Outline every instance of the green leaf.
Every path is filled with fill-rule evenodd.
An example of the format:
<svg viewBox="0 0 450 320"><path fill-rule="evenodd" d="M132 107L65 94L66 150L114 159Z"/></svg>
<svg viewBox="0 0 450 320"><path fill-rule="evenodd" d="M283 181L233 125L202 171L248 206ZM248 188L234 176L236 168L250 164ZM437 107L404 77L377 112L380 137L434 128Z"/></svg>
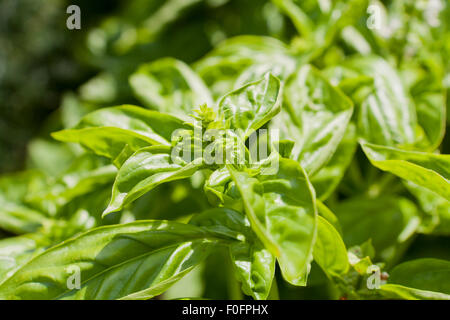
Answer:
<svg viewBox="0 0 450 320"><path fill-rule="evenodd" d="M96 190L104 186L111 185L117 173L117 168L112 165L102 166L96 167L96 163L83 167L84 159L78 158L77 161L78 167L68 172L60 177L55 181L51 180L44 188L33 191L27 197L27 201L44 211L53 216L57 214L58 210L75 198Z"/></svg>
<svg viewBox="0 0 450 320"><path fill-rule="evenodd" d="M344 135L353 111L351 100L346 97L340 90L334 87L315 69L309 65L304 65L296 72L294 77L290 78L286 86L285 95L285 104L294 126L284 125L284 123L280 123L279 128L287 128L286 138L291 139L295 138L296 144L292 152L292 157L300 162L302 166L308 173L311 176L327 163L331 158Z"/></svg>
<svg viewBox="0 0 450 320"><path fill-rule="evenodd" d="M418 123L423 128L426 135L428 148L432 151L439 147L445 135L446 115L446 94L439 81L436 80L431 77L425 77L415 85L411 90L412 97L416 107Z"/></svg>
<svg viewBox="0 0 450 320"><path fill-rule="evenodd" d="M142 66L130 77L130 84L136 96L147 106L158 110L162 112L172 113L185 115L190 112L193 108L202 104L212 105L213 101L211 97L208 89L201 78L195 73L184 62L171 58L163 58Z"/></svg>
<svg viewBox="0 0 450 320"><path fill-rule="evenodd" d="M61 174L68 169L75 157L73 152L68 145L53 141L50 141L42 139L33 139L28 146L28 153L27 166L30 168L34 168L43 172L50 176L56 176Z"/></svg>
<svg viewBox="0 0 450 320"><path fill-rule="evenodd" d="M450 201L450 155L444 155L420 152L406 151L390 147L385 147L367 143L361 141L360 143L363 150L370 161L374 166L384 171L390 172L406 180L411 181L436 193Z"/></svg>
<svg viewBox="0 0 450 320"><path fill-rule="evenodd" d="M4 282L20 268L33 258L44 251L48 248L59 243L64 240L82 231L82 229L75 219L71 219L67 221L59 220L53 220L49 223L46 224L36 232L0 240L0 283ZM76 214L74 218L78 218Z"/></svg>
<svg viewBox="0 0 450 320"><path fill-rule="evenodd" d="M450 300L450 295L442 293L424 290L416 289L394 284L384 284L379 289L382 295L385 297L393 299L421 300Z"/></svg>
<svg viewBox="0 0 450 320"><path fill-rule="evenodd" d="M16 234L23 234L37 231L42 225L49 222L49 220L45 215L38 211L29 208L19 204L5 200L0 197L0 229Z"/></svg>
<svg viewBox="0 0 450 320"><path fill-rule="evenodd" d="M354 93L352 97L358 107L358 127L360 136L372 143L389 146L402 145L413 145L416 141L417 118L414 107L406 95L406 91L398 74L386 61L378 57L372 56L355 58L345 63L346 67L359 73L364 76L373 78L373 83L369 85L363 85Z"/></svg>
<svg viewBox="0 0 450 320"><path fill-rule="evenodd" d="M203 167L202 159L197 159L187 164L174 163L170 153L170 148L159 146L151 146L140 150L136 152L123 164L118 173L114 182L111 201L105 210L103 216L113 212L121 210L125 206L159 185L166 182L188 178Z"/></svg>
<svg viewBox="0 0 450 320"><path fill-rule="evenodd" d="M261 181L251 177L246 172L237 172L230 168L230 172L244 203L245 210L254 231L267 248L277 257L284 278L293 285L306 285L307 276L309 271L313 248L316 236L317 224L317 214L314 191L304 171L295 160L279 158L279 171L274 175L260 176Z"/></svg>
<svg viewBox="0 0 450 320"><path fill-rule="evenodd" d="M79 236L64 242L48 250L31 260L0 285L0 298L5 299L112 299L125 298L134 293L141 292L139 297L147 299L162 292L175 281L202 261L211 249L220 241L230 241L230 239L216 237L195 226L161 220L159 221L142 221L121 225L106 226L93 229ZM80 289L68 289L74 269L80 271ZM144 295L141 290L149 290Z"/></svg>
<svg viewBox="0 0 450 320"><path fill-rule="evenodd" d="M0 283L4 282L8 278L14 273L14 271L26 263L35 255L40 251L43 251L43 247L39 249L39 240L42 237L38 234L30 234L28 235L18 236L0 240Z"/></svg>
<svg viewBox="0 0 450 320"><path fill-rule="evenodd" d="M177 129L191 129L193 128L182 120L174 116L144 109L139 107L128 105L101 109L84 116L75 128L51 133L54 138L61 141L78 143L97 154L114 160L121 154L125 147L129 148L132 151L136 151L141 148L151 145L170 145L172 133Z"/></svg>
<svg viewBox="0 0 450 320"><path fill-rule="evenodd" d="M219 103L219 116L223 117L223 121L229 125L231 129L239 129L243 130L243 137L247 137L267 122L280 111L280 95L281 85L279 79L268 73L264 79L251 83L224 96Z"/></svg>
<svg viewBox="0 0 450 320"><path fill-rule="evenodd" d="M240 241L230 244L230 253L238 279L242 282L242 288L245 294L249 295L256 299L267 299L270 292L275 270L275 258L262 244L250 227L250 223L244 214L227 208L219 208L206 211L198 215L194 216L190 223L201 226L209 231L231 237L235 238Z"/></svg>
<svg viewBox="0 0 450 320"><path fill-rule="evenodd" d="M361 244L367 240L371 239L378 257L386 261L395 258L399 246L405 243L412 236L419 226L420 220L417 209L413 203L407 199L387 196L376 198L352 198L338 204L337 206L333 207L333 211L338 218L342 228L345 244L350 247Z"/></svg>
<svg viewBox="0 0 450 320"><path fill-rule="evenodd" d="M355 126L351 123L350 123L341 141L329 162L312 177L311 181L317 194L317 198L321 200L326 200L336 189L343 177L352 160L356 150L357 144L356 133Z"/></svg>
<svg viewBox="0 0 450 320"><path fill-rule="evenodd" d="M3 174L0 178L0 196L7 200L12 202L25 204L25 199L29 194L33 188L42 184L46 177L42 172L35 170L26 170L24 171L6 174Z"/></svg>
<svg viewBox="0 0 450 320"><path fill-rule="evenodd" d="M259 79L269 72L275 75L281 79L285 79L295 69L296 63L295 58L291 56L289 47L280 41L274 38L261 36L245 35L231 38L226 40L221 43L212 51L194 65L195 70L199 73L213 93L215 98L219 98L230 91L245 84Z"/></svg>
<svg viewBox="0 0 450 320"><path fill-rule="evenodd" d="M423 187L417 185L411 182L406 182L405 185L410 192L416 197L422 209L425 213L419 231L426 234L441 235L446 236L450 235L450 201L449 201L435 193Z"/></svg>
<svg viewBox="0 0 450 320"><path fill-rule="evenodd" d="M314 246L313 256L318 265L323 269L325 273L331 276L344 274L348 271L349 265L347 251L344 243L338 231L326 220L320 216L318 218L318 224L317 239Z"/></svg>
<svg viewBox="0 0 450 320"><path fill-rule="evenodd" d="M338 231L341 236L342 234L341 226L337 217L324 203L319 200L316 200L317 210L318 208L318 214L324 218L328 222Z"/></svg>
<svg viewBox="0 0 450 320"><path fill-rule="evenodd" d="M395 284L416 289L436 292L443 293L450 296L450 284L448 280L450 276L450 262L443 260L426 258L424 259L418 259L405 262L395 267L389 274L389 284Z"/></svg>

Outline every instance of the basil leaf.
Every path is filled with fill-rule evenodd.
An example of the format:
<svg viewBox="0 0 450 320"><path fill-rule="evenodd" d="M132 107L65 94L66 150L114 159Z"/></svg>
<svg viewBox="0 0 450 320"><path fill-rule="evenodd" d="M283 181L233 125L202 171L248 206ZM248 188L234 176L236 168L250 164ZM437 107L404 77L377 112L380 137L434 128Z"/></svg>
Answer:
<svg viewBox="0 0 450 320"><path fill-rule="evenodd" d="M339 89L333 87L319 72L309 65L306 65L301 67L287 83L285 93L285 100L286 106L297 131L295 135L296 144L292 152L293 158L299 161L304 169L311 175L316 172L328 162L334 153L345 132L353 111L351 100L346 97Z"/></svg>
<svg viewBox="0 0 450 320"><path fill-rule="evenodd" d="M27 165L31 168L39 170L49 176L58 176L68 169L74 160L75 156L69 145L64 144L54 141L50 141L42 139L35 139L28 145L28 154Z"/></svg>
<svg viewBox="0 0 450 320"><path fill-rule="evenodd" d="M84 116L80 122L75 128L51 133L54 138L61 141L78 143L97 154L115 160L127 146L132 151L151 145L170 145L171 137L172 133L177 129L193 129L182 120L174 116L144 109L139 107L128 105L115 107L101 109Z"/></svg>
<svg viewBox="0 0 450 320"><path fill-rule="evenodd" d="M419 231L427 234L442 235L446 236L450 235L450 201L423 187L421 187L411 182L406 182L405 185L410 192L415 196L425 214L422 221Z"/></svg>
<svg viewBox="0 0 450 320"><path fill-rule="evenodd" d="M342 229L340 225L339 221L337 217L324 203L319 200L316 200L317 210L318 208L318 214L321 216L335 228L342 237Z"/></svg>
<svg viewBox="0 0 450 320"><path fill-rule="evenodd" d="M206 230L234 238L240 241L230 244L230 252L235 272L238 278L242 283L242 288L244 293L251 296L256 299L266 299L269 295L271 288L275 270L275 258L262 244L251 229L249 221L242 213L226 208L219 208L206 211L194 217L190 223L201 226Z"/></svg>
<svg viewBox="0 0 450 320"><path fill-rule="evenodd" d="M105 186L111 185L117 173L117 168L111 165L96 167L91 167L83 168L80 164L84 161L78 158L79 167L72 172L68 172L60 177L56 181L52 180L43 188L29 193L26 199L29 203L39 208L54 217L62 207L77 197L81 196Z"/></svg>
<svg viewBox="0 0 450 320"><path fill-rule="evenodd" d="M355 153L357 145L356 132L355 126L351 123L350 123L347 128L346 132L335 152L327 164L311 177L311 181L314 187L318 199L325 200L334 192L343 178L345 173L351 162Z"/></svg>
<svg viewBox="0 0 450 320"><path fill-rule="evenodd" d="M450 262L443 260L426 258L424 259L418 259L405 262L395 267L389 274L389 284L395 284L416 289L437 292L443 293L450 296L450 285L448 281L450 274Z"/></svg>
<svg viewBox="0 0 450 320"><path fill-rule="evenodd" d="M318 220L317 239L314 246L313 256L318 265L324 270L324 272L330 276L341 275L345 274L349 270L349 265L346 247L338 231L326 220L319 215Z"/></svg>
<svg viewBox="0 0 450 320"><path fill-rule="evenodd" d="M187 164L180 164L174 163L170 153L169 155L170 148L155 146L151 146L140 150L133 154L122 166L119 170L114 183L111 200L108 206L104 211L103 216L113 212L121 210L125 206L159 185L166 182L187 178L191 176L203 166L202 159L197 159Z"/></svg>
<svg viewBox="0 0 450 320"><path fill-rule="evenodd" d="M411 90L411 94L414 101L417 113L418 124L423 128L426 135L427 142L426 144L431 152L440 146L445 134L446 114L446 97L445 92L440 82L430 77L425 77L415 84Z"/></svg>
<svg viewBox="0 0 450 320"><path fill-rule="evenodd" d="M355 92L352 97L359 108L358 119L358 127L360 136L369 142L377 144L389 146L402 145L412 145L416 142L417 116L413 105L406 94L406 91L398 74L384 59L373 56L355 58L344 64L348 68L373 79L373 84L368 86L364 85Z"/></svg>
<svg viewBox="0 0 450 320"><path fill-rule="evenodd" d="M23 234L37 231L44 224L49 222L49 220L45 215L40 212L16 203L4 200L0 196L0 229L16 234Z"/></svg>
<svg viewBox="0 0 450 320"><path fill-rule="evenodd" d="M295 69L296 63L295 58L291 56L289 47L275 38L249 35L232 37L224 41L202 59L194 64L194 68L204 80L213 93L215 98L219 98L230 91L239 87L248 82L255 81L259 79L269 72L282 79L286 78Z"/></svg>
<svg viewBox="0 0 450 320"><path fill-rule="evenodd" d="M162 292L177 279L201 262L218 241L227 241L227 238L217 238L197 227L163 220L156 221L141 221L127 224L102 227L94 229L50 249L31 260L0 285L0 297L4 299L112 299L125 298L129 295L145 289L153 291L145 293L145 298L149 298ZM80 290L68 288L71 267L80 272Z"/></svg>
<svg viewBox="0 0 450 320"><path fill-rule="evenodd" d="M280 95L281 85L279 79L268 73L264 79L251 83L224 96L219 103L219 116L223 117L223 121L232 129L242 129L244 139L267 122L280 111Z"/></svg>
<svg viewBox="0 0 450 320"><path fill-rule="evenodd" d="M416 289L394 284L384 284L379 289L382 295L385 297L393 299L421 300L450 300L450 295L442 293L432 291L422 290Z"/></svg>
<svg viewBox="0 0 450 320"><path fill-rule="evenodd" d="M254 231L263 243L277 258L284 278L293 285L306 285L307 278L312 258L312 251L316 236L317 224L317 215L314 192L305 172L296 161L280 158L278 174L273 175L261 176L261 181L251 177L246 173L229 170L242 198L246 213Z"/></svg>
<svg viewBox="0 0 450 320"><path fill-rule="evenodd" d="M367 143L360 141L361 147L372 164L379 169L393 173L401 178L415 183L437 193L446 199L450 201L450 156L429 153L406 151L390 147L385 147Z"/></svg>
<svg viewBox="0 0 450 320"><path fill-rule="evenodd" d="M47 249L76 234L83 230L85 226L81 225L82 221L79 221L82 215L75 214L71 219L66 221L60 220L51 220L36 232L0 240L0 283L4 282L10 277L21 267L33 258Z"/></svg>
<svg viewBox="0 0 450 320"><path fill-rule="evenodd" d="M420 221L419 215L417 209L413 203L407 199L386 196L378 198L351 198L338 204L337 206L333 207L333 211L338 218L343 232L343 237L346 245L350 247L361 244L367 240L371 239L378 258L388 261L395 258L398 250L400 246L406 243L418 228Z"/></svg>
<svg viewBox="0 0 450 320"><path fill-rule="evenodd" d="M14 271L27 262L35 255L39 252L44 250L43 248L39 249L38 239L42 238L37 234L30 234L28 235L18 236L0 240L0 283L4 282L8 278L14 273Z"/></svg>
<svg viewBox="0 0 450 320"><path fill-rule="evenodd" d="M130 77L130 84L136 96L147 106L158 110L162 112L180 114L184 115L192 110L192 108L202 104L212 105L213 101L211 97L208 89L200 77L191 70L190 67L183 62L172 58L163 58L142 66Z"/></svg>

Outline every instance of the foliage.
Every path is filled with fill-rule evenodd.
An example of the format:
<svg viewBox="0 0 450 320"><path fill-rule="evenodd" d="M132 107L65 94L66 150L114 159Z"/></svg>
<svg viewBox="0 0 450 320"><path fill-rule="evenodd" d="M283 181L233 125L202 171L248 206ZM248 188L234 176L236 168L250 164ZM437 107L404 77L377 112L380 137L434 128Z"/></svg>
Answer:
<svg viewBox="0 0 450 320"><path fill-rule="evenodd" d="M142 61L141 50L163 42L168 33L179 34L184 12L203 9L225 14L247 5L230 1L133 1L120 19L107 19L89 33L85 54L101 66L101 73L81 86L78 94L66 94L49 139L35 139L30 149L27 170L0 177L0 227L5 233L0 241L0 299L145 299L189 296L186 282L201 288L197 297L235 299L314 298L313 291L328 299L450 299L450 257L440 254L409 258L418 235L448 237L450 233L450 159L446 131L449 83L449 6L439 12L441 25L433 24L420 1L369 2L365 0L339 1L272 1L255 7L257 17L264 17L269 10L283 22L276 28L265 20L258 35L239 36L207 44L214 48L202 58L187 54L177 59L165 45L147 61ZM367 28L367 5L377 5L385 22L382 29ZM265 143L270 153L254 157L252 150ZM79 272L79 288L69 287L72 271ZM226 25L215 34L234 35ZM269 132L279 130L279 141ZM237 162L222 161L229 155ZM200 269L201 277L189 277ZM226 277L225 285L215 278ZM251 138L258 131L267 133Z"/></svg>

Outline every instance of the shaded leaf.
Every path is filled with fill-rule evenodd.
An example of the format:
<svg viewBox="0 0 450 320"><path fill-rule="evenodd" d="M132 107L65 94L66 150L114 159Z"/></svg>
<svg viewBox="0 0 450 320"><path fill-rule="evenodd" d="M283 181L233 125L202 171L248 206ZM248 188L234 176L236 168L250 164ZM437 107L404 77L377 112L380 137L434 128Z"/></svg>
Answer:
<svg viewBox="0 0 450 320"><path fill-rule="evenodd" d="M411 181L436 193L450 201L450 155L442 155L430 153L407 151L390 147L385 147L364 142L360 142L363 150L370 161L373 165L382 170L390 172L406 180Z"/></svg>

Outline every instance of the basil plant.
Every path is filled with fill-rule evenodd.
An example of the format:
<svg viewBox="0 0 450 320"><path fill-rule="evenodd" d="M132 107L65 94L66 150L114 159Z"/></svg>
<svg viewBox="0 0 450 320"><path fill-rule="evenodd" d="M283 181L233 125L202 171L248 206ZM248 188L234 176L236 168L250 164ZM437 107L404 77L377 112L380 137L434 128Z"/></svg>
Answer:
<svg viewBox="0 0 450 320"><path fill-rule="evenodd" d="M189 298L270 299L289 298L289 292L297 292L295 298L314 298L313 288L321 288L319 298L340 299L450 299L450 255L413 257L406 254L419 236L450 237L450 155L445 154L445 136L449 65L448 30L427 25L414 1L396 1L390 5L362 0L342 1L274 1L268 4L296 29L289 42L266 36L235 36L220 43L205 56L191 64L167 56L138 66L126 78L133 105L104 106L67 93L59 113L59 130L51 132L52 139L36 139L30 144L27 170L0 177L0 299L114 299ZM408 21L408 26L388 33L366 25L368 7L375 5L387 20Z"/></svg>

